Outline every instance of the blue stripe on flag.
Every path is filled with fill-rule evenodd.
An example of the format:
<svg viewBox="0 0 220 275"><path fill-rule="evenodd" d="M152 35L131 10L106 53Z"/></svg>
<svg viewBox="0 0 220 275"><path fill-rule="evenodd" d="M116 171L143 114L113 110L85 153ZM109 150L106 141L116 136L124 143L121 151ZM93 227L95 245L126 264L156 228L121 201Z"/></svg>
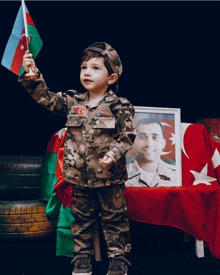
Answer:
<svg viewBox="0 0 220 275"><path fill-rule="evenodd" d="M23 11L21 6L16 17L16 19L13 27L12 32L7 43L4 53L1 63L1 65L2 65L8 69L11 70L11 67L14 56L24 28ZM26 6L25 5L26 13L30 13L29 12Z"/></svg>
<svg viewBox="0 0 220 275"><path fill-rule="evenodd" d="M23 14L22 7L20 7L20 8L17 15L13 28L12 33L20 38L23 30L24 29L24 25Z"/></svg>
<svg viewBox="0 0 220 275"><path fill-rule="evenodd" d="M6 67L6 68L10 70L11 68L12 63L15 52L17 48L17 46L20 40L18 37L13 34L10 35L12 36L10 36L7 44L5 50L2 60L1 64Z"/></svg>

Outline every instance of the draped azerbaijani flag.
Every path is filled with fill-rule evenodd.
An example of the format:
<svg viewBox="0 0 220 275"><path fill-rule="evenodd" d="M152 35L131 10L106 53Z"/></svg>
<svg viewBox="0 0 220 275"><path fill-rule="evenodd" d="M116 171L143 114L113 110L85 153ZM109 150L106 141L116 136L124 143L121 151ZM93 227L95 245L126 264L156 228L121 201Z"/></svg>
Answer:
<svg viewBox="0 0 220 275"><path fill-rule="evenodd" d="M24 22L22 6L21 6L18 12L12 31L5 49L1 63L2 65L14 73L19 76L24 73L24 69L22 63L23 56L27 48L26 38L25 33L25 26ZM25 5L26 18L28 35L29 43L28 47L30 52L33 54L33 59L35 59L42 47L43 42L42 41L34 23L26 6Z"/></svg>
<svg viewBox="0 0 220 275"><path fill-rule="evenodd" d="M74 241L71 234L71 224L73 223L74 219L71 212L71 205L73 200L72 193L72 184L68 183L64 180L62 176L63 164L63 156L64 148L63 148L66 132L66 128L64 128L59 131L54 133L51 137L47 147L45 156L41 171L42 179L43 184L41 190L41 199L48 201L46 209L46 214L48 218L56 228L56 256L66 256L73 257Z"/></svg>

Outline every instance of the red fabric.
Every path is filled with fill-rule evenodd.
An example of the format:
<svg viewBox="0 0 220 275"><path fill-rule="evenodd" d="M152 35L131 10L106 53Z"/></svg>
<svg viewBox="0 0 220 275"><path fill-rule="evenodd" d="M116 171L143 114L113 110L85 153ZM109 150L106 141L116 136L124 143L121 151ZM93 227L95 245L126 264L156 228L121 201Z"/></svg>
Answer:
<svg viewBox="0 0 220 275"><path fill-rule="evenodd" d="M29 13L26 13L27 26L28 25L30 25L35 26L35 25L32 18L31 17Z"/></svg>
<svg viewBox="0 0 220 275"><path fill-rule="evenodd" d="M198 123L203 124L204 124L207 130L211 136L212 139L216 142L220 143L220 118L204 118L200 120L199 119Z"/></svg>
<svg viewBox="0 0 220 275"><path fill-rule="evenodd" d="M183 230L193 236L206 242L209 247L211 252L215 257L220 258L220 222L219 218L220 210L220 189L219 185L220 179L220 144L212 140L204 125L200 125L192 124L187 127L185 132L182 133L183 137L182 160L182 172L183 186L179 187L155 187L151 188L141 187L127 187L125 194L130 219L134 221L152 224L170 226ZM56 172L58 180L55 189L61 202L66 206L70 207L72 199L71 197L72 191L72 185L62 179L63 157L64 134L58 146L58 158Z"/></svg>
<svg viewBox="0 0 220 275"><path fill-rule="evenodd" d="M62 131L56 132L51 136L51 137L47 147L47 152L53 153L57 153L57 161L55 173L57 180L57 181L54 187L54 190L56 193L60 202L65 206L71 208L72 203L73 199L72 194L72 184L64 180L62 175L63 173L63 165L64 145L66 130L64 129L60 130Z"/></svg>
<svg viewBox="0 0 220 275"><path fill-rule="evenodd" d="M182 230L199 239L205 241L208 245L212 254L216 257L220 259L220 220L218 219L220 212L220 187L212 186L207 187L202 185L201 186L171 187L159 187L143 189L145 187L129 187L126 189L125 196L127 203L129 218L134 221L139 222L158 225L164 225L174 227Z"/></svg>
<svg viewBox="0 0 220 275"><path fill-rule="evenodd" d="M46 151L52 153L58 153L58 151L59 147L63 147L64 143L64 139L63 141L60 136L59 137L58 132L54 132L50 138L49 142L47 146Z"/></svg>
<svg viewBox="0 0 220 275"><path fill-rule="evenodd" d="M163 150L164 153L163 158L166 158L175 159L175 147L172 141L172 133L175 133L175 124L174 120L160 120L160 124L161 122L163 124L164 132L164 137L166 140L166 144L164 149Z"/></svg>
<svg viewBox="0 0 220 275"><path fill-rule="evenodd" d="M24 56L26 49L27 51L27 46L25 32L25 28L22 33L21 38L18 44L15 52L14 55L11 66L11 71L16 74L19 75L20 70L22 61L23 59L23 54Z"/></svg>
<svg viewBox="0 0 220 275"><path fill-rule="evenodd" d="M212 158L215 152L220 152L220 144L213 141L210 136L206 129L203 125L199 125L193 124L187 128L183 138L183 142L184 150L182 150L182 184L183 186L195 184L195 179L192 171L199 173L207 165L208 176L216 180L209 182L209 185L215 186L219 187L220 177L220 166L215 169L214 170L213 165Z"/></svg>

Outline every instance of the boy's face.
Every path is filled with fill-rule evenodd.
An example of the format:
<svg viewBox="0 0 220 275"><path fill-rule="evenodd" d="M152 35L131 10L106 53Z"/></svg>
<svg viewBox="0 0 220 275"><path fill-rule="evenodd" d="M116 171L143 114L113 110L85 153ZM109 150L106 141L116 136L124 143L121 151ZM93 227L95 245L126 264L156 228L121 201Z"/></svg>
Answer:
<svg viewBox="0 0 220 275"><path fill-rule="evenodd" d="M81 64L80 79L81 83L84 87L84 88L90 92L94 92L98 94L103 93L101 92L106 92L109 85L112 84L111 76L109 75L106 67L104 63L104 57L95 57L97 58L92 58L87 61L86 61Z"/></svg>

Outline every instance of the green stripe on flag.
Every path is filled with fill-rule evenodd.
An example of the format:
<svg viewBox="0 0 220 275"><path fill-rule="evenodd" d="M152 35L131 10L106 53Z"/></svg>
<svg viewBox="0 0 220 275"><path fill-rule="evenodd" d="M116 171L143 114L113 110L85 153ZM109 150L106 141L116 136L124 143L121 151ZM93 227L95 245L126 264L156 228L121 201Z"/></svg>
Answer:
<svg viewBox="0 0 220 275"><path fill-rule="evenodd" d="M55 172L57 160L57 153L54 153L46 152L42 165L41 170L42 183L41 192L41 199L44 200L48 201L53 191L53 188L56 183L57 178L56 180Z"/></svg>
<svg viewBox="0 0 220 275"><path fill-rule="evenodd" d="M55 173L57 161L57 153L46 152L42 166L41 170L42 180L43 184L41 190L41 199L48 201L46 208L46 215L50 221L56 228L56 256L66 256L73 257L74 241L71 232L71 226L75 219L72 215L71 208L65 206L61 204L57 195L54 190L54 186L56 185L57 181L56 175Z"/></svg>
<svg viewBox="0 0 220 275"><path fill-rule="evenodd" d="M32 37L32 39L29 45L29 49L30 51L33 55L33 58L34 60L40 51L42 47L43 43L39 34L35 26L29 25L28 26L28 36L31 37ZM20 77L25 71L23 67L22 65L19 73Z"/></svg>
<svg viewBox="0 0 220 275"><path fill-rule="evenodd" d="M71 226L75 219L74 218L72 214L71 208L62 205L58 198L58 197L55 192L53 192L47 205L46 210L46 214L48 218L51 222L56 228L56 255L59 256L66 256L73 257L74 244L74 240L71 233Z"/></svg>
<svg viewBox="0 0 220 275"><path fill-rule="evenodd" d="M175 165L175 159L167 158L162 158L163 161L169 164L174 165Z"/></svg>
<svg viewBox="0 0 220 275"><path fill-rule="evenodd" d="M30 51L33 55L34 60L42 47L43 43L36 28L37 27L31 26L29 26L28 31L29 36L32 37L33 37L29 45L29 46Z"/></svg>
<svg viewBox="0 0 220 275"><path fill-rule="evenodd" d="M58 222L61 205L61 203L58 198L58 197L55 192L53 192L50 198L50 199L47 204L46 209L46 215L52 224L56 227Z"/></svg>
<svg viewBox="0 0 220 275"><path fill-rule="evenodd" d="M73 217L71 208L62 205L61 204L59 217L57 225L57 236L56 251L56 255L59 256L68 256L73 257L74 241L74 240L71 233L71 226L75 219Z"/></svg>

